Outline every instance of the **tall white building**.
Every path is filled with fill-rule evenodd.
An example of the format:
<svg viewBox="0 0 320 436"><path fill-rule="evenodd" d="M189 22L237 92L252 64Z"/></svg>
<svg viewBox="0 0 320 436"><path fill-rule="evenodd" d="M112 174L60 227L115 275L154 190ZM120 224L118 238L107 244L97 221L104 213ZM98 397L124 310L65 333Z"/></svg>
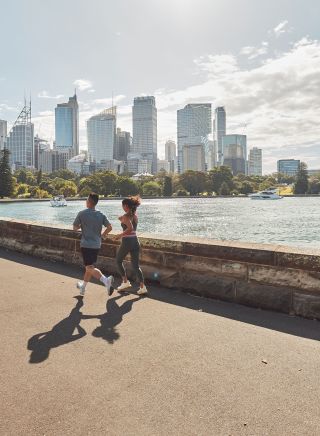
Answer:
<svg viewBox="0 0 320 436"><path fill-rule="evenodd" d="M171 140L167 140L165 144L165 160L170 162L170 172L175 172L176 163L177 157L177 147L175 142Z"/></svg>
<svg viewBox="0 0 320 436"><path fill-rule="evenodd" d="M132 110L133 129L132 127L133 136L131 152L141 154L143 159L151 163L151 169L152 173L156 173L157 169L157 111L154 96L146 96L144 97L138 97L134 98L134 104Z"/></svg>
<svg viewBox="0 0 320 436"><path fill-rule="evenodd" d="M222 137L226 135L226 112L224 107L218 107L215 109L214 130L214 166L222 164L223 156L223 146Z"/></svg>
<svg viewBox="0 0 320 436"><path fill-rule="evenodd" d="M248 167L248 171L249 175L253 175L262 176L262 149L256 148L258 147L254 147L250 150L249 154Z"/></svg>
<svg viewBox="0 0 320 436"><path fill-rule="evenodd" d="M225 166L229 166L232 171L233 175L242 174L246 174L247 148L247 139L246 135L230 134L222 137L222 159L221 164Z"/></svg>
<svg viewBox="0 0 320 436"><path fill-rule="evenodd" d="M79 112L78 107L77 96L75 95L72 97L70 97L68 102L59 104L57 106L55 109L55 148L72 149L72 155L79 155Z"/></svg>
<svg viewBox="0 0 320 436"><path fill-rule="evenodd" d="M198 156L199 149L198 151L199 146L203 148L203 153L206 159L208 158L209 146L209 141L208 136L212 131L211 108L211 104L202 104L187 104L184 108L177 111L177 130L178 152L178 172L181 173L190 168L184 162L184 146L195 146L198 148L194 151ZM191 153L190 149L187 153Z"/></svg>
<svg viewBox="0 0 320 436"><path fill-rule="evenodd" d="M183 147L183 153L184 171L189 170L198 171L202 171L203 173L206 169L205 158L205 153L204 148L202 144L194 145L189 145L185 144Z"/></svg>
<svg viewBox="0 0 320 436"><path fill-rule="evenodd" d="M88 151L90 161L98 164L113 160L116 137L116 107L112 107L90 118L87 122L87 129Z"/></svg>
<svg viewBox="0 0 320 436"><path fill-rule="evenodd" d="M0 149L1 151L4 147L4 143L7 135L7 121L3 120L0 120Z"/></svg>
<svg viewBox="0 0 320 436"><path fill-rule="evenodd" d="M29 106L26 103L5 141L5 146L10 152L10 164L14 169L25 168L32 168L34 165L34 126L31 121L31 102Z"/></svg>

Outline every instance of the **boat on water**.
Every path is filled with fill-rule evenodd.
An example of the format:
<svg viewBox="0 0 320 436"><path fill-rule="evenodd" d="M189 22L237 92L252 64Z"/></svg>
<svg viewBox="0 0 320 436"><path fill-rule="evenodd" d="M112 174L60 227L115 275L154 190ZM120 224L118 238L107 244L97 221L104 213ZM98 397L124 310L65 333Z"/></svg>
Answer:
<svg viewBox="0 0 320 436"><path fill-rule="evenodd" d="M253 200L276 200L284 198L277 193L277 189L272 189L270 188L263 191L257 192L259 193L250 194L249 197Z"/></svg>
<svg viewBox="0 0 320 436"><path fill-rule="evenodd" d="M50 201L51 206L54 207L62 207L67 206L67 202L63 195L58 195L60 196L53 197Z"/></svg>

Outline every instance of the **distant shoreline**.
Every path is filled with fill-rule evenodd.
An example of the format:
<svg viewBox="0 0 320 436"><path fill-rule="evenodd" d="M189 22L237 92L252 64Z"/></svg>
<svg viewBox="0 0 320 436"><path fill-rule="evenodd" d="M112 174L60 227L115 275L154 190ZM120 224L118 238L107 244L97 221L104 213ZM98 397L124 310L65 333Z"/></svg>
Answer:
<svg viewBox="0 0 320 436"><path fill-rule="evenodd" d="M229 198L227 199L235 198L248 199L249 197L245 195L233 196L232 195L228 196L224 196L218 195L220 196L179 196L165 197L161 196L153 197L142 197L142 199L162 200L187 199L193 198L204 199L216 199ZM43 199L29 198L31 199L0 199L0 204L17 203L40 202L48 202L51 200L47 198ZM319 197L320 199L320 194L302 194L298 195L292 194L294 195L282 195L282 197L287 198L306 198ZM117 201L121 200L126 197L100 197L100 200ZM66 198L66 200L70 202L75 201L85 201L87 197L73 197L71 198Z"/></svg>

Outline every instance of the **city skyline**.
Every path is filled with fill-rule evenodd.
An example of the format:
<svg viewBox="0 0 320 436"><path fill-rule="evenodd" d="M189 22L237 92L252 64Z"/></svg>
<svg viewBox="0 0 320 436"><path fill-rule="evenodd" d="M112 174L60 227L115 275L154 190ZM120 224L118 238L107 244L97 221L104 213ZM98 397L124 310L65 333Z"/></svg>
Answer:
<svg viewBox="0 0 320 436"><path fill-rule="evenodd" d="M228 116L227 133L247 134L249 147L263 148L264 173L273 172L278 159L289 157L306 161L311 169L320 167L320 112L317 94L320 87L320 34L317 24L320 8L319 2L309 0L303 3L281 0L257 5L252 1L188 1L188 5L177 0L159 3L137 0L144 19L135 16L134 27L131 19L134 4L121 0L116 4L95 0L95 8L88 8L88 1L67 2L64 16L59 15L61 1L43 7L39 0L30 0L28 7L21 0L4 5L2 9L6 18L0 30L3 41L10 32L10 17L15 17L16 7L20 8L24 20L46 20L46 27L40 36L37 28L16 27L20 37L9 46L4 45L3 56L6 60L0 72L0 119L8 120L11 127L23 105L23 94L31 89L35 132L52 142L54 138L54 106L65 101L76 87L79 102L80 148L87 148L85 124L89 117L112 105L112 90L114 94L113 101L118 107L118 124L123 130L132 132L131 115L133 98L140 95L154 95L157 101L158 117L158 150L160 159L164 157L164 145L167 139L176 140L176 111L191 103L212 103L212 107L225 106ZM70 24L73 36L66 39L63 48L59 42L66 35L64 27L70 32L69 21L75 10L75 20ZM56 22L60 22L58 40L49 36ZM49 61L38 71L33 67L43 55ZM113 62L107 59L108 69L100 54L107 50L112 56ZM98 38L106 29L103 23L108 16L108 38ZM16 55L26 49L30 52L28 59ZM232 31L224 32L227 22ZM145 37L152 30L152 38ZM234 13L230 16L231 3ZM189 26L195 30L189 34Z"/></svg>

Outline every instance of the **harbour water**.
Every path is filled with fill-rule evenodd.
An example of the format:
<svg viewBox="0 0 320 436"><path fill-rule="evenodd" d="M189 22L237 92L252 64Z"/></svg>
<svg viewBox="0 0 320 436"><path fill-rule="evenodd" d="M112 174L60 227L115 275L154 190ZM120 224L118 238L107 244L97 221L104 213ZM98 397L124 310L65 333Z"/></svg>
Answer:
<svg viewBox="0 0 320 436"><path fill-rule="evenodd" d="M320 198L289 198L273 201L253 201L247 198L211 198L145 199L138 211L139 219L139 231L153 233L158 235L193 236L219 240L232 240L262 243L272 243L302 247L310 247L320 248ZM0 203L0 217L8 217L16 219L35 221L47 224L63 224L71 227L77 212L85 207L84 201L70 201L67 207L57 208L50 207L50 202L4 203ZM113 226L115 231L120 231L120 225L117 218L122 213L121 200L100 201L98 208L107 215Z"/></svg>

